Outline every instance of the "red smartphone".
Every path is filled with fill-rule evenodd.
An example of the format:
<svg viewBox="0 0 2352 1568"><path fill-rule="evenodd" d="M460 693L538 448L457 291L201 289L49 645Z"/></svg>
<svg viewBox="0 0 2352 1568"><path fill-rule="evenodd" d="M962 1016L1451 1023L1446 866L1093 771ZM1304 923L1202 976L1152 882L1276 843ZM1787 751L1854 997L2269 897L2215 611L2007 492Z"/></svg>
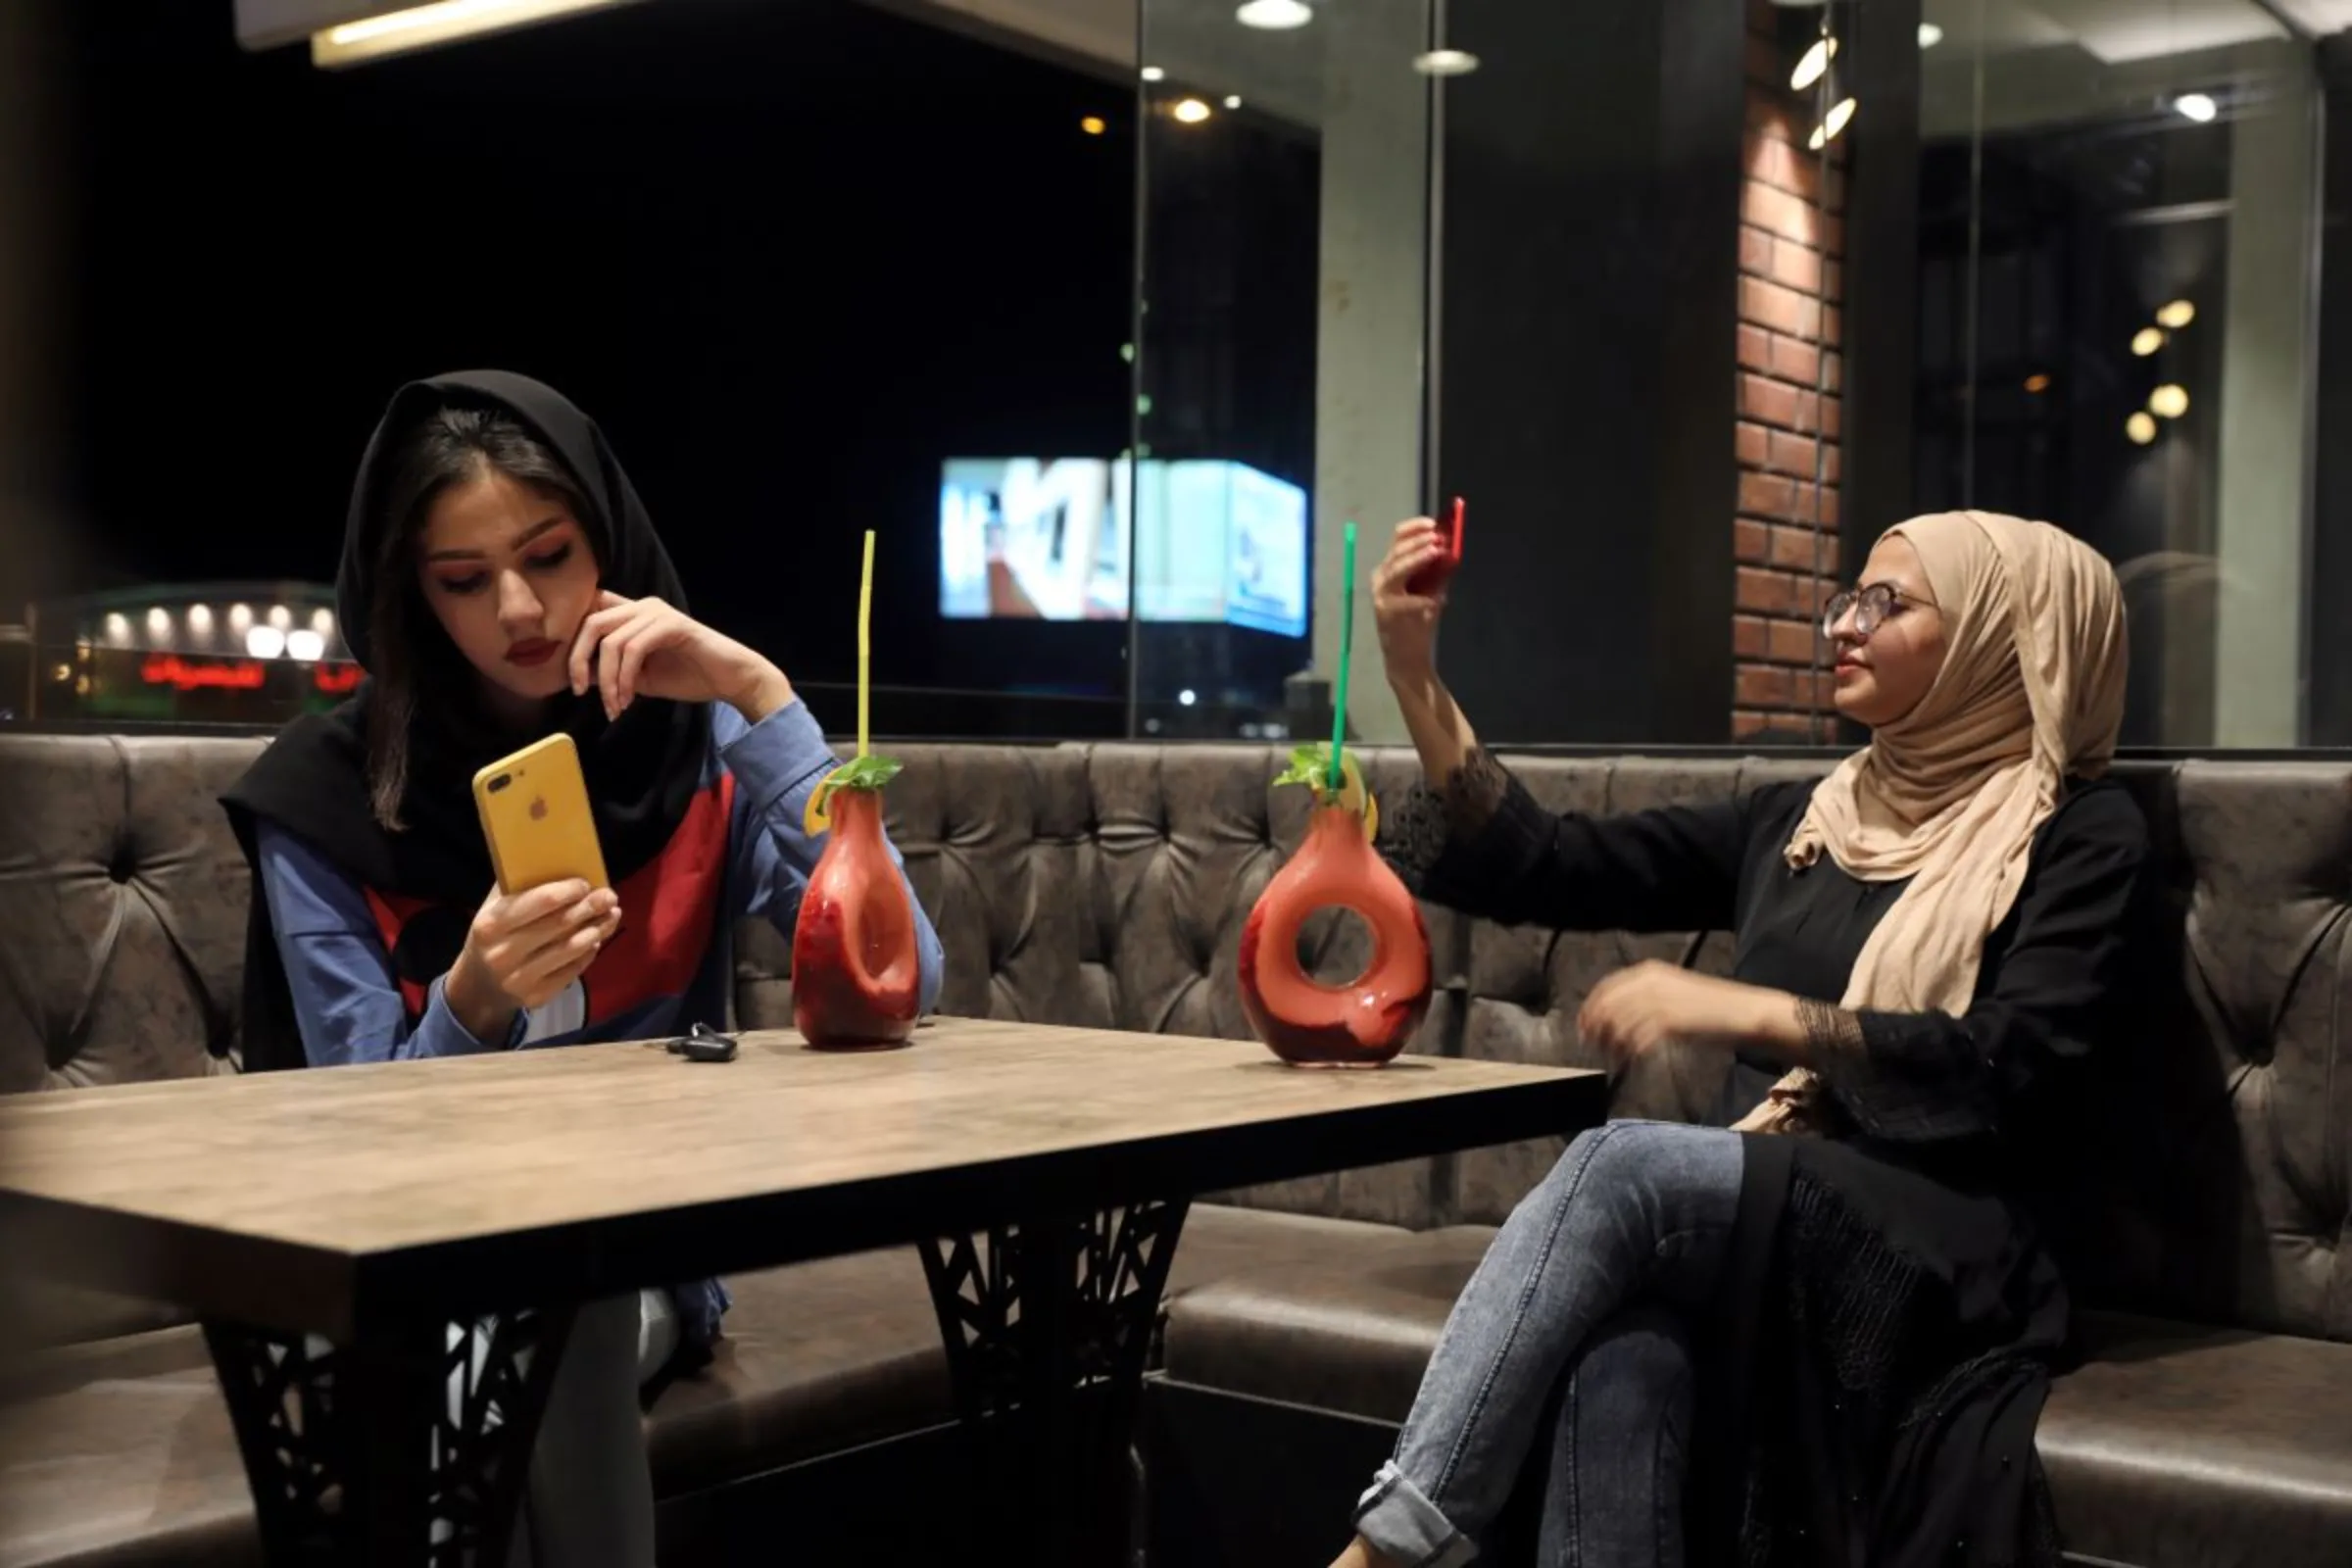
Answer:
<svg viewBox="0 0 2352 1568"><path fill-rule="evenodd" d="M1406 580L1406 593L1420 597L1428 597L1443 589L1462 560L1465 506L1464 499L1457 497L1452 501L1448 525L1449 537L1446 553L1426 564Z"/></svg>

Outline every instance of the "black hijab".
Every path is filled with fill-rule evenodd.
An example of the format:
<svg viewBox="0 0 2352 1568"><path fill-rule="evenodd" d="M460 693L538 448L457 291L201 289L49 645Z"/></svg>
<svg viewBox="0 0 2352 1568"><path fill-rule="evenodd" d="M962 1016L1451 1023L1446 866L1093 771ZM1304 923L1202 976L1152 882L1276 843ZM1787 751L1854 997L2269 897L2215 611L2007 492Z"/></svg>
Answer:
<svg viewBox="0 0 2352 1568"><path fill-rule="evenodd" d="M403 977L424 983L445 971L494 879L469 787L475 770L531 739L480 722L467 696L418 689L397 832L374 816L368 763L368 714L379 697L371 678L333 712L297 719L221 799L255 874L245 955L243 1062L247 1071L301 1066L306 1058L259 879L255 828L262 819L293 833L369 890L433 906L410 923L394 960ZM398 653L370 646L378 595L418 592L405 567L392 581L378 581L387 531L406 520L384 514L388 467L404 437L440 409L462 407L501 412L548 449L567 470L608 589L628 598L656 597L683 610L684 590L639 498L595 422L551 387L510 372L478 369L414 382L398 391L368 444L353 489L337 579L337 612L346 641L364 670ZM709 722L705 707L642 699L609 722L594 692L555 699L544 732L566 730L578 746L608 870L617 881L661 855L697 793L708 756ZM427 612L408 617L417 636L442 642L410 656L456 654Z"/></svg>

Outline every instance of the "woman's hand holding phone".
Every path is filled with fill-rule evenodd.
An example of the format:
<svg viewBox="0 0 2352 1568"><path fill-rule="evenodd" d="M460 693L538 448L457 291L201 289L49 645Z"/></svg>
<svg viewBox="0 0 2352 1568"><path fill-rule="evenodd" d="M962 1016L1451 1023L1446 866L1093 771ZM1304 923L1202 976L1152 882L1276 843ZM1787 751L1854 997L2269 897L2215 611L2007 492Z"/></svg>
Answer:
<svg viewBox="0 0 2352 1568"><path fill-rule="evenodd" d="M1442 578L1431 592L1419 592L1415 579L1426 570L1450 560L1450 540L1434 519L1419 516L1397 524L1389 551L1373 569L1372 585L1375 619L1386 671L1392 686L1420 686L1434 680L1436 629L1447 599Z"/></svg>
<svg viewBox="0 0 2352 1568"><path fill-rule="evenodd" d="M591 889L587 881L574 879L548 884L510 896L494 890L472 919L464 949L448 976L444 994L452 1009L476 1040L503 1041L515 1012L545 1004L581 976L618 928L620 916L616 895L610 889Z"/></svg>

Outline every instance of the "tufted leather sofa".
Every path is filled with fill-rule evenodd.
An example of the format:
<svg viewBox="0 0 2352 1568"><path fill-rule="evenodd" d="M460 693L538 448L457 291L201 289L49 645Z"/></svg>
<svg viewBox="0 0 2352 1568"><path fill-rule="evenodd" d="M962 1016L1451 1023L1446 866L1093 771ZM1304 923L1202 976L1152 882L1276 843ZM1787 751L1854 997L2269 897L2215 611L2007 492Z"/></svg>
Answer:
<svg viewBox="0 0 2352 1568"><path fill-rule="evenodd" d="M2352 764L2197 761L2121 768L2150 820L2158 862L2149 912L2163 968L2132 1004L2134 1045L2111 1054L2082 1126L2087 1172L2063 1220L2088 1359L2056 1385L2037 1437L2070 1548L2082 1562L2161 1568L2352 1564ZM1450 1305L1496 1225L1559 1152L1556 1142L1460 1153L1398 1185L1428 1206L1409 1213L1358 1197L1353 1208L1410 1228L1350 1259L1310 1258L1207 1284L1172 1304L1151 1436L1158 1560L1230 1563L1323 1560L1333 1534L1318 1497L1344 1497L1386 1453ZM1584 995L1607 972L1645 956L1722 967L1730 954L1722 933L1636 938L1508 930L1439 914L1430 930L1446 997L1415 1048L1486 1058L1597 1066L1573 1028ZM1819 765L1723 760L1521 760L1514 768L1551 808L1605 812L1720 799ZM1617 1089L1612 1113L1692 1119L1714 1099L1721 1057L1671 1053L1643 1059ZM1092 770L1213 765L1203 754L1156 761L1098 749ZM1393 789L1409 777L1402 759L1382 759L1374 782Z"/></svg>
<svg viewBox="0 0 2352 1568"><path fill-rule="evenodd" d="M2082 1234L2092 1360L2060 1384L2040 1435L2069 1540L2088 1559L2158 1567L2352 1562L2352 1025L2339 1018L2352 979L2352 764L2198 762L2128 767L2160 845L2163 936L2180 964L2119 1072ZM1177 1259L1147 1449L1159 1561L1320 1561L1344 1528L1345 1505L1403 1414L1446 1310L1502 1215L1557 1152L1552 1140L1288 1183L1197 1206ZM913 748L891 795L892 830L950 955L943 1011L1206 1035L1246 1036L1232 975L1240 920L1304 824L1304 800L1267 787L1279 760L1264 747ZM246 878L213 799L259 744L253 740L0 736L0 1093L231 1071ZM32 1354L0 1416L0 1565L247 1561L253 1553L250 1514L218 1395L191 1330L150 1305L42 1289L0 1275ZM648 1415L667 1536L674 1502L928 1430L949 1417L944 1365L915 1259L889 1251L740 1280L719 1364L665 1391ZM1639 956L1722 964L1721 935L1566 937L1502 929L1429 910L1441 990L1415 1051L1587 1065L1572 1018L1592 983ZM1725 795L1813 763L1530 759L1519 771L1554 808L1609 810ZM1646 1059L1617 1087L1617 1113L1686 1116L1711 1093L1707 1059L1667 1054ZM740 951L736 1008L750 1026L789 1019L783 942L748 926ZM1357 933L1329 919L1308 933L1328 973L1362 961ZM1373 754L1373 783L1391 793L1410 779L1410 758Z"/></svg>

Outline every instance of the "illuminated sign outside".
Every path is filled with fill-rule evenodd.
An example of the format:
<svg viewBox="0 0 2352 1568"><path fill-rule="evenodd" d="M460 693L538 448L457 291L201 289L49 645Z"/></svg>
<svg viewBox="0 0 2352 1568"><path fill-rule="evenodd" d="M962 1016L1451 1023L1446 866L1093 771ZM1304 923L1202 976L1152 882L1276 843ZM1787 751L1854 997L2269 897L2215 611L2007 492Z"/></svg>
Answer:
<svg viewBox="0 0 2352 1568"><path fill-rule="evenodd" d="M330 586L287 580L156 584L88 595L37 608L39 682L33 710L42 716L122 721L229 723L275 726L303 712L326 711L347 699L364 680L341 634Z"/></svg>
<svg viewBox="0 0 2352 1568"><path fill-rule="evenodd" d="M148 657L140 666L140 679L146 684L185 692L207 689L258 691L268 682L268 664L257 660L218 661L165 654ZM357 664L318 664L312 669L313 683L319 692L337 696L355 690L364 676Z"/></svg>
<svg viewBox="0 0 2352 1568"><path fill-rule="evenodd" d="M141 666L140 677L148 685L167 686L184 692L208 687L236 690L258 690L266 683L267 671L260 662L253 661L221 662L183 659L175 655L159 655L148 658Z"/></svg>

